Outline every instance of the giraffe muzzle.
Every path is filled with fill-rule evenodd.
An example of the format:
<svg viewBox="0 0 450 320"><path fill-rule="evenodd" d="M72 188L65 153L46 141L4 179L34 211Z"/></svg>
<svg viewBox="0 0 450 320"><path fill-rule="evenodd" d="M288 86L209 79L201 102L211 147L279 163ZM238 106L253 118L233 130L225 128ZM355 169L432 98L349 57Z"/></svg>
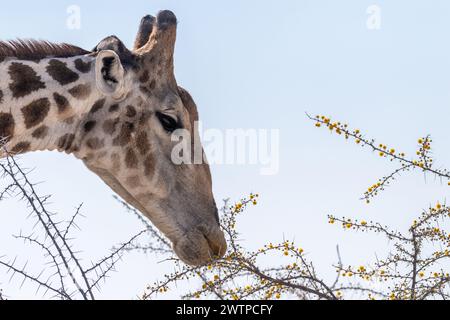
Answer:
<svg viewBox="0 0 450 320"><path fill-rule="evenodd" d="M189 265L198 266L203 265L215 259L223 257L227 250L227 246L224 234L219 228L216 228L206 234L199 230L195 230L187 234L181 239L173 243L173 248L178 257L185 263Z"/></svg>

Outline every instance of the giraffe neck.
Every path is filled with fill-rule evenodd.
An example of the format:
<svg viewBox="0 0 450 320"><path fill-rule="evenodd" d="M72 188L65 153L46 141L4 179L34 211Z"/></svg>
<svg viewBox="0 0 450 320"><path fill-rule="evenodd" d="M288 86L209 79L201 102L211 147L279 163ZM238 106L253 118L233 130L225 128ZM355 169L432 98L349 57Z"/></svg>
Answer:
<svg viewBox="0 0 450 320"><path fill-rule="evenodd" d="M95 77L94 70L95 58L90 56L78 56L69 58L48 58L37 61L16 60L12 58L7 58L0 63L0 137L4 143L0 156L4 156L5 150L14 154L40 150L56 150L70 152L75 148L74 141L82 116L89 112L96 102L101 101L101 96L95 85Z"/></svg>

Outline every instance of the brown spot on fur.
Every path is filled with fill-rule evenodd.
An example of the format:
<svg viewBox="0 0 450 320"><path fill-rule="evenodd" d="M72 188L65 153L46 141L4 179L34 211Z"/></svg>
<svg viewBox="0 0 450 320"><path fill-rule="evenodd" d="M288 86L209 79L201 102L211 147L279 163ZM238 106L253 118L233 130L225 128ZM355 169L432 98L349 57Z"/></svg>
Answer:
<svg viewBox="0 0 450 320"><path fill-rule="evenodd" d="M104 141L96 137L92 138L91 138L86 141L86 146L91 149L99 149L103 147L104 145Z"/></svg>
<svg viewBox="0 0 450 320"><path fill-rule="evenodd" d="M36 126L44 120L48 114L50 107L50 102L48 98L42 98L32 102L21 109L24 119L25 125L27 129Z"/></svg>
<svg viewBox="0 0 450 320"><path fill-rule="evenodd" d="M84 125L84 128L85 132L88 132L92 130L96 125L96 121L92 120L91 121L87 121Z"/></svg>
<svg viewBox="0 0 450 320"><path fill-rule="evenodd" d="M70 106L69 107L69 102L66 97L63 96L55 92L54 94L53 92L53 97L57 106L59 114L60 113L64 113Z"/></svg>
<svg viewBox="0 0 450 320"><path fill-rule="evenodd" d="M131 138L131 134L134 130L134 126L133 123L127 122L126 122L122 124L119 134L113 141L113 145L117 146L118 145L123 146L129 143Z"/></svg>
<svg viewBox="0 0 450 320"><path fill-rule="evenodd" d="M15 62L10 65L8 72L10 76L12 81L9 85L11 91L14 98L20 98L26 96L35 91L46 88L45 83L41 81L41 78L30 66L20 63Z"/></svg>
<svg viewBox="0 0 450 320"><path fill-rule="evenodd" d="M149 79L149 74L148 70L145 70L141 76L139 77L139 81L142 83L146 83Z"/></svg>
<svg viewBox="0 0 450 320"><path fill-rule="evenodd" d="M69 151L71 148L76 135L72 134L69 134L69 133L64 135L59 138L57 144L58 148L64 151Z"/></svg>
<svg viewBox="0 0 450 320"><path fill-rule="evenodd" d="M3 101L3 92L4 91L0 90L0 105Z"/></svg>
<svg viewBox="0 0 450 320"><path fill-rule="evenodd" d="M128 148L128 149L125 156L125 163L128 169L129 168L136 168L138 163L138 161L135 153L132 148Z"/></svg>
<svg viewBox="0 0 450 320"><path fill-rule="evenodd" d="M29 151L31 145L30 142L27 142L23 141L25 142L20 142L15 145L11 150L11 152L15 154L24 153L28 151Z"/></svg>
<svg viewBox="0 0 450 320"><path fill-rule="evenodd" d="M154 78L150 83L149 85L149 89L152 90L154 90L156 86L156 82Z"/></svg>
<svg viewBox="0 0 450 320"><path fill-rule="evenodd" d="M137 116L136 115L137 113L135 108L133 106L129 105L127 107L126 116L131 117Z"/></svg>
<svg viewBox="0 0 450 320"><path fill-rule="evenodd" d="M95 102L92 107L90 111L91 114L95 113L101 109L102 109L105 103L106 99L104 98L102 99L100 99Z"/></svg>
<svg viewBox="0 0 450 320"><path fill-rule="evenodd" d="M140 177L138 176L130 176L132 177L127 177L126 180L127 185L131 187L131 188L135 188L140 186L141 185L140 181Z"/></svg>
<svg viewBox="0 0 450 320"><path fill-rule="evenodd" d="M155 169L155 160L153 156L153 155L150 154L144 161L144 174L147 176L151 176L153 173Z"/></svg>
<svg viewBox="0 0 450 320"><path fill-rule="evenodd" d="M141 131L137 136L136 141L136 146L141 155L145 155L150 150L150 146L147 133L145 131Z"/></svg>
<svg viewBox="0 0 450 320"><path fill-rule="evenodd" d="M148 96L150 96L152 94L150 90L145 86L140 86L140 90L145 94Z"/></svg>
<svg viewBox="0 0 450 320"><path fill-rule="evenodd" d="M47 73L55 80L60 84L62 85L66 85L73 82L77 81L79 79L79 75L75 72L68 68L66 63L59 60L53 59L51 60L50 60L47 67L46 68Z"/></svg>
<svg viewBox="0 0 450 320"><path fill-rule="evenodd" d="M41 139L45 137L47 135L49 128L47 126L43 125L33 131L32 133L32 137L37 139Z"/></svg>
<svg viewBox="0 0 450 320"><path fill-rule="evenodd" d="M118 104L114 104L110 106L109 111L110 112L115 112L119 109L119 105Z"/></svg>
<svg viewBox="0 0 450 320"><path fill-rule="evenodd" d="M83 73L88 73L91 69L92 62L91 61L85 62L80 58L79 58L74 61L75 67L77 70Z"/></svg>
<svg viewBox="0 0 450 320"><path fill-rule="evenodd" d="M74 97L78 99L84 100L85 99L90 95L91 91L91 87L87 84L80 84L68 90L70 94Z"/></svg>
<svg viewBox="0 0 450 320"><path fill-rule="evenodd" d="M6 139L7 141L12 137L14 133L15 123L13 117L10 113L1 113L0 111L0 139Z"/></svg>
<svg viewBox="0 0 450 320"><path fill-rule="evenodd" d="M152 113L148 111L145 111L141 113L139 120L139 125L141 125L141 126L145 124L146 124L146 123L150 118Z"/></svg>
<svg viewBox="0 0 450 320"><path fill-rule="evenodd" d="M108 134L112 135L115 132L117 124L119 123L119 118L114 118L116 119L110 119L106 120L103 124L103 131Z"/></svg>

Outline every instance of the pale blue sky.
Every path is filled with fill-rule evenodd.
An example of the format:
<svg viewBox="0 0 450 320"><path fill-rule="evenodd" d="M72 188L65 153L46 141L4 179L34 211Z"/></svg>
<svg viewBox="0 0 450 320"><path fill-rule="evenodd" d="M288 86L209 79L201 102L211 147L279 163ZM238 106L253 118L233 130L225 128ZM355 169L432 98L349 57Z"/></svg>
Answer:
<svg viewBox="0 0 450 320"><path fill-rule="evenodd" d="M335 245L339 243L345 263L362 263L386 252L387 244L375 237L348 233L327 224L326 214L346 215L382 221L405 229L417 213L431 202L444 201L450 189L419 173L403 177L386 192L369 206L358 200L364 189L395 167L372 154L316 128L305 118L305 112L325 114L343 120L386 143L411 155L415 150L417 137L427 134L433 135L439 165L450 167L450 151L448 144L450 97L450 48L448 36L450 28L450 2L444 0L350 1L299 0L283 1L129 1L46 1L32 2L18 0L2 4L0 15L0 39L35 38L72 43L90 49L106 36L116 34L130 47L141 16L170 8L178 16L179 24L175 63L178 82L190 91L197 103L204 126L208 128L255 128L280 129L280 173L274 176L261 176L256 166L213 166L213 183L217 200L227 197L234 199L251 192L261 193L261 204L242 217L241 229L248 248L258 247L270 241L280 241L284 237L297 240L326 276L332 272L328 266L335 261ZM79 162L68 156L54 153L35 153L21 157L23 165L35 168L32 177L38 181L46 181L40 187L43 193L54 193L53 208L68 213L80 202L84 202L85 219L79 237L79 247L85 249L85 256L94 259L115 243L123 240L141 228L135 219L127 215L111 197L112 192ZM133 297L171 265L157 263L157 258L135 254L126 259L104 287L103 297ZM0 254L19 255L30 250L10 238L10 233L30 229L22 222L25 215L15 201L0 203ZM373 31L366 29L367 7L375 3L382 9L381 30ZM81 7L81 30L66 29L67 7L73 4ZM33 296L33 288L14 291L11 287L13 297ZM0 269L0 284L8 281Z"/></svg>

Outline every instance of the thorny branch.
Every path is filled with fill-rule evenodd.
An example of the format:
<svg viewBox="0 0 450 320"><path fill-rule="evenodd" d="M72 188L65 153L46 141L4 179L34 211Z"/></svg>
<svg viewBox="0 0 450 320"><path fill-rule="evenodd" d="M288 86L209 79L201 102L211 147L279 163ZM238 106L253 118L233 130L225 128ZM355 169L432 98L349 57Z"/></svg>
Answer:
<svg viewBox="0 0 450 320"><path fill-rule="evenodd" d="M106 278L107 274L113 270L125 251L126 247L133 245L133 242L148 230L142 231L115 249L108 255L90 267L83 266L77 252L73 248L73 239L69 238L69 234L74 228L78 229L76 222L77 218L81 216L81 204L69 221L57 221L57 214L46 209L49 196L39 196L33 183L29 179L26 172L17 162L13 156L8 153L6 159L0 162L0 169L2 173L2 178L11 181L0 195L0 201L8 196L17 197L25 202L30 211L29 216L36 220L36 224L42 232L36 232L30 235L20 234L14 237L39 248L47 261L46 266L37 276L27 271L27 262L21 267L17 266L17 258L8 260L4 257L0 257L0 266L5 267L7 271L12 273L11 279L16 275L22 276L22 285L28 280L37 286L37 292L44 288L43 296L52 293L51 298L56 298L69 300L81 298L87 300L95 300L94 289L99 290L99 283Z"/></svg>
<svg viewBox="0 0 450 320"><path fill-rule="evenodd" d="M258 195L251 194L233 205L226 201L222 210L221 224L228 239L228 251L224 258L211 262L209 266L195 267L187 267L174 257L170 259L176 263L175 271L165 275L165 279L148 286L141 298L150 299L168 291L171 287L182 281L195 278L199 279L200 288L182 295L185 299L207 297L223 299L267 299L276 298L325 299L329 300L353 297L372 299L448 299L450 294L449 289L449 278L450 236L443 226L448 225L450 214L450 208L439 203L425 211L414 221L406 233L398 231L381 223L361 221L344 217L328 216L330 224L340 223L345 230L377 233L393 242L392 249L383 260L377 259L376 263L357 266L344 266L337 247L338 263L334 267L337 273L336 278L329 285L316 273L313 263L309 261L302 248L296 247L292 241L285 241L279 244L268 243L256 251L247 251L241 244L239 234L236 230L237 218L250 204L256 204ZM359 129L351 130L347 124L332 121L324 116L308 116L319 127L325 126L332 132L349 139L353 139L358 145L367 146L383 158L400 163L400 167L384 177L365 191L363 199L368 202L394 180L401 173L414 170L418 170L435 175L450 182L450 172L445 169L435 169L431 155L431 138L427 136L418 140L419 147L416 152L417 158L408 159L406 155L366 137ZM266 255L278 255L277 260L288 259L287 263L275 267L269 266L265 267L261 261Z"/></svg>

